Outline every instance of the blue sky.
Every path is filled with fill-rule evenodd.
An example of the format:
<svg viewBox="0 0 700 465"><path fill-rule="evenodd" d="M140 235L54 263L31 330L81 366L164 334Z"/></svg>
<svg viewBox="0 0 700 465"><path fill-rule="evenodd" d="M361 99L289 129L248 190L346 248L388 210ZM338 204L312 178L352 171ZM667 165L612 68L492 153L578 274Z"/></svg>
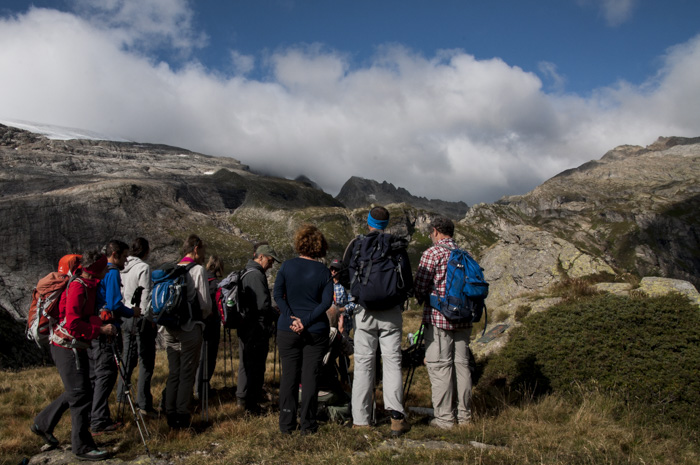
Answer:
<svg viewBox="0 0 700 465"><path fill-rule="evenodd" d="M141 142L167 143L210 154L236 157L256 170L291 178L303 173L334 195L352 174L389 182L422 196L475 203L526 192L554 174L600 156L619 144L648 145L660 136L700 136L700 2L688 0L650 1L633 0L453 1L316 1L264 0L252 1L118 0L4 1L0 7L0 102L0 118L81 128Z"/></svg>

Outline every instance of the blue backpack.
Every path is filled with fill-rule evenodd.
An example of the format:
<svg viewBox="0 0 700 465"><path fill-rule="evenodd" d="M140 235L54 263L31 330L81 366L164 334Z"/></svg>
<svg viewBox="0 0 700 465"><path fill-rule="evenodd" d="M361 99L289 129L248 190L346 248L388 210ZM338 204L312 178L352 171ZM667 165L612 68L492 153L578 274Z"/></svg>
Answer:
<svg viewBox="0 0 700 465"><path fill-rule="evenodd" d="M447 267L445 280L446 290L444 297L430 295L430 305L442 313L452 323L472 322L472 323L480 321L482 315L486 310L485 299L488 295L489 284L484 279L483 270L468 252L457 248L453 248L440 244L439 246L451 251Z"/></svg>
<svg viewBox="0 0 700 465"><path fill-rule="evenodd" d="M175 264L166 264L153 271L151 275L153 283L152 298L152 307L154 322L159 325L177 329L192 319L197 319L197 312L199 308L198 299L191 305L187 298L187 286L186 275L196 263L191 263L185 266L179 266Z"/></svg>

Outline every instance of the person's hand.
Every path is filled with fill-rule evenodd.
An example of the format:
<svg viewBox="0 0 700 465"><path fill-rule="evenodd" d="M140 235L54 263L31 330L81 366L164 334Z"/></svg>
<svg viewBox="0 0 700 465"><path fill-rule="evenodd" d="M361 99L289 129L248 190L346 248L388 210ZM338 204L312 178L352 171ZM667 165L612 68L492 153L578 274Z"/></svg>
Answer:
<svg viewBox="0 0 700 465"><path fill-rule="evenodd" d="M136 318L140 317L141 315L141 311L140 307L136 306L137 307L132 307L132 309L134 313L133 317Z"/></svg>
<svg viewBox="0 0 700 465"><path fill-rule="evenodd" d="M116 335L117 334L117 330L115 325L111 324L107 324L100 327L100 333L105 335L112 336Z"/></svg>
<svg viewBox="0 0 700 465"><path fill-rule="evenodd" d="M300 334L301 334L304 329L304 326L299 318L297 317L292 316L291 319L292 319L292 323L290 327L295 333Z"/></svg>

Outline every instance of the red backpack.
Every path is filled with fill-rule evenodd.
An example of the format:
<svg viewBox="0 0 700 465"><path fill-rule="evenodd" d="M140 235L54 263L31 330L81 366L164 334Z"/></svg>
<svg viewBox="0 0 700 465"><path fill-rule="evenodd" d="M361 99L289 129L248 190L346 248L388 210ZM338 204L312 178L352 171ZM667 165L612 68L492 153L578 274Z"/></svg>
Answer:
<svg viewBox="0 0 700 465"><path fill-rule="evenodd" d="M27 338L36 342L38 346L48 345L49 339L53 326L58 323L59 317L59 304L61 296L67 287L71 276L53 271L43 278L39 280L32 294L32 301L27 318Z"/></svg>

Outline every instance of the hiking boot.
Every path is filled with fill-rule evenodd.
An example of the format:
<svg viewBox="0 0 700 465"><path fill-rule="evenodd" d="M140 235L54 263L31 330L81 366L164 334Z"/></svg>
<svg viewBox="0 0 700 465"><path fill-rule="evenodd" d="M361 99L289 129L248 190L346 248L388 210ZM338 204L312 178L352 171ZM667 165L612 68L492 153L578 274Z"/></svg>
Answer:
<svg viewBox="0 0 700 465"><path fill-rule="evenodd" d="M95 449L85 453L79 454L75 454L77 459L84 461L100 461L108 459L110 456L109 452L103 450Z"/></svg>
<svg viewBox="0 0 700 465"><path fill-rule="evenodd" d="M138 409L138 411L143 418L146 419L155 419L159 418L159 414L156 410L152 409L149 410L145 409Z"/></svg>
<svg viewBox="0 0 700 465"><path fill-rule="evenodd" d="M42 438L46 444L54 448L58 446L59 442L57 438L51 433L45 432L39 429L38 425L34 424L29 428L34 434Z"/></svg>
<svg viewBox="0 0 700 465"><path fill-rule="evenodd" d="M454 424L437 418L432 418L429 423L429 426L445 430L449 430L453 428Z"/></svg>
<svg viewBox="0 0 700 465"><path fill-rule="evenodd" d="M244 409L245 413L254 416L258 416L262 415L263 411L262 407L260 405L256 404L251 404L249 405L244 405Z"/></svg>
<svg viewBox="0 0 700 465"><path fill-rule="evenodd" d="M391 437L398 437L408 432L411 428L405 417L400 419L396 419L392 418L391 421Z"/></svg>
<svg viewBox="0 0 700 465"><path fill-rule="evenodd" d="M113 422L105 426L93 429L91 433L93 437L108 433L114 432L121 428L124 425L120 422Z"/></svg>

